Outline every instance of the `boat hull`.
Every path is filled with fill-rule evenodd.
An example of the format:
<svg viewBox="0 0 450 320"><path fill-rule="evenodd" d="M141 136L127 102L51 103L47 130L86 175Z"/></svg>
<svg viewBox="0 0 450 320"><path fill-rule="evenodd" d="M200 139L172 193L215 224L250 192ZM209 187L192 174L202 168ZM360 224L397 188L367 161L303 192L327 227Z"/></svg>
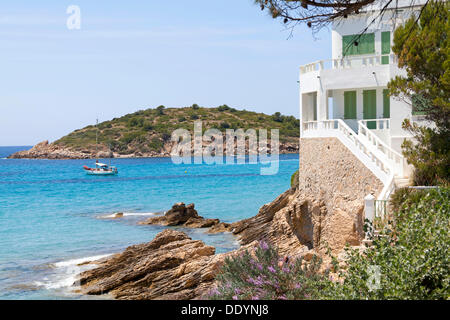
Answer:
<svg viewBox="0 0 450 320"><path fill-rule="evenodd" d="M100 176L107 175L116 175L119 173L116 171L105 171L89 170L85 170L86 174L91 175L102 175Z"/></svg>

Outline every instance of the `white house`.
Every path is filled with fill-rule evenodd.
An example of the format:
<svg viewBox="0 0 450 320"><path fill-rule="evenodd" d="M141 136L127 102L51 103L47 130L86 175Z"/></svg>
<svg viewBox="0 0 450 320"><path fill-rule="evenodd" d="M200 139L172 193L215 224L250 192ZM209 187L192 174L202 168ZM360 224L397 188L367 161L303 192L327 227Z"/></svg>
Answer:
<svg viewBox="0 0 450 320"><path fill-rule="evenodd" d="M380 18L379 9L387 3L381 0L374 5L357 14L351 15L332 24L332 59L317 61L301 66L299 79L300 97L301 138L337 137L384 183L386 188L381 196L385 198L396 182L407 179L412 172L401 153L401 145L405 138L411 138L410 134L402 129L402 123L405 118L420 122L422 117L409 103L388 96L387 84L394 76L405 73L398 67L395 55L391 51L394 28L408 19L414 11L417 15L424 1L416 1L414 7L410 7L411 0L392 2L391 8Z"/></svg>

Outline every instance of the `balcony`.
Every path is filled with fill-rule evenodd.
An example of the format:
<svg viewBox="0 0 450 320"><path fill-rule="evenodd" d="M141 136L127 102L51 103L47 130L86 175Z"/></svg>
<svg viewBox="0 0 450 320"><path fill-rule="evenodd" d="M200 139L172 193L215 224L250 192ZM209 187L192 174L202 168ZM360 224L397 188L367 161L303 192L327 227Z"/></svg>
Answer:
<svg viewBox="0 0 450 320"><path fill-rule="evenodd" d="M350 56L340 59L333 59L321 60L301 66L300 69L300 74L304 74L316 71L332 69L346 69L377 66L393 64L397 64L397 59L395 54L391 54L389 55L370 55L354 56Z"/></svg>

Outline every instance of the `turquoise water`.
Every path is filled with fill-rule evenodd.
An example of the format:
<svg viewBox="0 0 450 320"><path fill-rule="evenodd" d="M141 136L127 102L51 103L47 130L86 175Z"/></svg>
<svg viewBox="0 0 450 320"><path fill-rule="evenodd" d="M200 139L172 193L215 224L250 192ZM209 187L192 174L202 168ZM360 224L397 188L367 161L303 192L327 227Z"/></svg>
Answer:
<svg viewBox="0 0 450 320"><path fill-rule="evenodd" d="M5 299L56 299L87 298L73 293L70 286L79 270L78 263L94 256L106 255L120 251L130 245L150 241L163 227L137 225L139 221L147 218L155 213L164 212L176 202L194 203L200 215L209 218L217 218L226 222L232 222L255 215L263 204L270 202L289 187L291 174L298 168L298 155L280 155L278 175L264 176L259 174L262 164L174 165L169 158L137 159L112 159L113 164L119 168L119 176L98 177L85 175L81 166L92 164L90 160L32 160L0 159L0 298ZM200 239L216 247L217 252L225 252L238 247L235 238L229 234L208 235L202 229L194 230L184 229L193 239ZM0 158L4 157L19 149L0 147ZM107 219L113 212L126 212L123 219Z"/></svg>

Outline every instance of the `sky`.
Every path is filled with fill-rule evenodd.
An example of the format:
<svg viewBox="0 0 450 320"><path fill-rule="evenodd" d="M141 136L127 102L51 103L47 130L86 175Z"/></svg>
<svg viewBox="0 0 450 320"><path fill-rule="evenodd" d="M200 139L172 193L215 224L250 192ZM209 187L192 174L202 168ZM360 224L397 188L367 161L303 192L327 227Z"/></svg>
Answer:
<svg viewBox="0 0 450 320"><path fill-rule="evenodd" d="M205 107L214 107L224 104L237 108L272 114L278 111L284 114L299 116L298 74L300 65L331 57L331 32L326 29L315 35L305 26L297 26L291 34L279 21L271 18L250 0L150 0L107 1L57 0L2 0L0 4L0 145L33 145L44 140L54 141L76 129L95 123L96 117L101 122L136 111L161 105L168 107L184 107L196 103ZM80 29L67 28L67 20L73 17L73 12L66 13L70 5L76 5L80 10Z"/></svg>

